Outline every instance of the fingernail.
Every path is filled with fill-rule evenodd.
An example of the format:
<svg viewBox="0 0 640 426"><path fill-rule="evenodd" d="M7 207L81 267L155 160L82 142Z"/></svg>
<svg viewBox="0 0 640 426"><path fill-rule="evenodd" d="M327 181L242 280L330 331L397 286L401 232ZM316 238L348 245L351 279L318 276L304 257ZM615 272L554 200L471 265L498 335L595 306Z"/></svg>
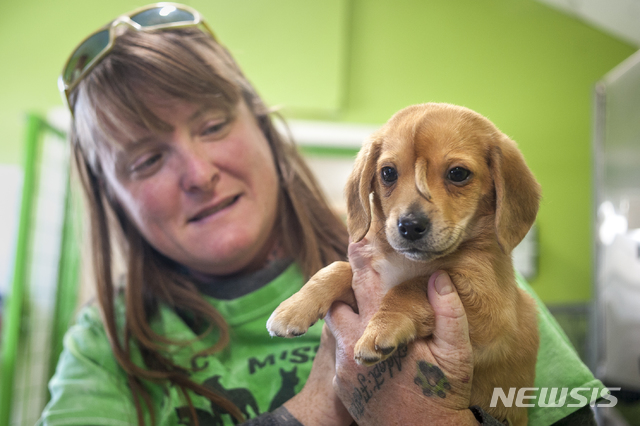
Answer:
<svg viewBox="0 0 640 426"><path fill-rule="evenodd" d="M446 295L452 292L453 290L452 284L450 279L446 273L441 273L436 277L435 284L435 288L438 294L442 296Z"/></svg>

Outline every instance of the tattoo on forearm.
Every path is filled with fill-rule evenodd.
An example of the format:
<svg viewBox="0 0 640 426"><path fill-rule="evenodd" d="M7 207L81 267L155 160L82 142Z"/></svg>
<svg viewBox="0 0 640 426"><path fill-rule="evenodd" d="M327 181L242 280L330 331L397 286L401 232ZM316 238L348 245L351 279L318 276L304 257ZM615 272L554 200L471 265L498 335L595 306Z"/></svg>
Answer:
<svg viewBox="0 0 640 426"><path fill-rule="evenodd" d="M386 379L392 379L395 373L402 371L402 359L406 357L408 350L406 345L401 345L394 354L387 359L375 365L365 374L359 373L357 376L358 382L358 386L354 388L352 395L352 401L348 410L355 420L359 420L364 413L366 405L377 391L384 385Z"/></svg>
<svg viewBox="0 0 640 426"><path fill-rule="evenodd" d="M435 365L422 361L417 361L418 372L414 379L414 383L420 387L424 395L429 397L436 395L441 398L446 398L447 392L451 390L451 386L441 369Z"/></svg>

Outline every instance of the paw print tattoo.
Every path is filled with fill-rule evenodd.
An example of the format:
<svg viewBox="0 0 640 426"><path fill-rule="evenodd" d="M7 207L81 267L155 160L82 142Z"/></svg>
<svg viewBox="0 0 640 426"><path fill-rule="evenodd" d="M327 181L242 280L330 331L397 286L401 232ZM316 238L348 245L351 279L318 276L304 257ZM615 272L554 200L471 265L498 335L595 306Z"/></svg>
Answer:
<svg viewBox="0 0 640 426"><path fill-rule="evenodd" d="M447 391L451 390L451 386L446 377L440 368L424 361L418 361L417 364L418 368L418 372L414 379L414 383L422 388L422 391L424 395L429 397L435 395L441 398L446 398Z"/></svg>

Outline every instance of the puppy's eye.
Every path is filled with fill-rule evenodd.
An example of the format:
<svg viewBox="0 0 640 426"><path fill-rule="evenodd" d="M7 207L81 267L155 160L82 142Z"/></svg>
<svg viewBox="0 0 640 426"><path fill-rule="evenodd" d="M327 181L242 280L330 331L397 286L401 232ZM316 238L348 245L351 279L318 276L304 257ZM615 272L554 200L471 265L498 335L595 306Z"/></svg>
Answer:
<svg viewBox="0 0 640 426"><path fill-rule="evenodd" d="M391 184L395 182L398 178L397 170L396 169L392 167L386 166L381 169L381 177L383 181L387 184Z"/></svg>
<svg viewBox="0 0 640 426"><path fill-rule="evenodd" d="M471 172L468 170L464 168L460 167L455 167L448 171L448 179L453 182L456 183L461 183L465 181L471 176Z"/></svg>

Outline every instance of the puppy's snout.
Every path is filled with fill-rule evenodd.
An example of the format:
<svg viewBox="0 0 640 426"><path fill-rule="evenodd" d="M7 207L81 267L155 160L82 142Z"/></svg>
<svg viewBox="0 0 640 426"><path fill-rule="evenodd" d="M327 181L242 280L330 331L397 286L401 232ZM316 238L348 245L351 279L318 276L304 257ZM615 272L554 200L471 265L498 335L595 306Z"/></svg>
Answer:
<svg viewBox="0 0 640 426"><path fill-rule="evenodd" d="M430 227L430 220L424 215L420 215L408 214L410 215L403 216L398 219L398 230L401 236L407 240L414 241L419 239L426 235Z"/></svg>

